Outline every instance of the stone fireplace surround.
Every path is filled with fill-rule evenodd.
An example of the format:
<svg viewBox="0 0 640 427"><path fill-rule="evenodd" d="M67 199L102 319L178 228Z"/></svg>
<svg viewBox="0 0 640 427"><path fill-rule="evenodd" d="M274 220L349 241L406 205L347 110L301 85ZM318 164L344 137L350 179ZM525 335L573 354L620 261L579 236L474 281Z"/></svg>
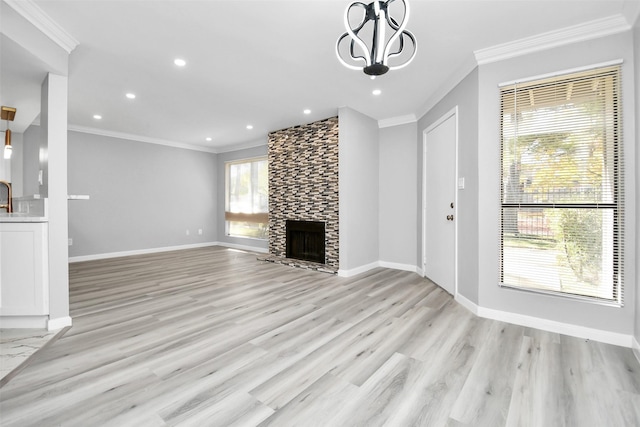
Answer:
<svg viewBox="0 0 640 427"><path fill-rule="evenodd" d="M280 130L270 133L268 139L269 191L269 261L280 260L293 261L286 259L286 220L307 221L320 221L325 223L325 265L317 269L324 271L338 272L339 264L339 226L338 143L339 139L338 116L308 124ZM298 262L283 262L292 265L300 265Z"/></svg>

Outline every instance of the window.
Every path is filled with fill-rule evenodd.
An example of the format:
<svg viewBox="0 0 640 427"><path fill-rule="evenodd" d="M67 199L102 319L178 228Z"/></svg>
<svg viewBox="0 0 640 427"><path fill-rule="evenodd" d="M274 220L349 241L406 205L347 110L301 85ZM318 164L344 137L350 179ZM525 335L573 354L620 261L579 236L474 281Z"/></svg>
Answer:
<svg viewBox="0 0 640 427"><path fill-rule="evenodd" d="M266 158L245 160L225 163L226 199L225 215L227 235L238 237L250 237L262 239L268 239L268 168Z"/></svg>
<svg viewBox="0 0 640 427"><path fill-rule="evenodd" d="M624 221L623 177L620 99L620 66L612 66L522 83L501 86L501 285L603 301L619 305L623 303L622 281Z"/></svg>

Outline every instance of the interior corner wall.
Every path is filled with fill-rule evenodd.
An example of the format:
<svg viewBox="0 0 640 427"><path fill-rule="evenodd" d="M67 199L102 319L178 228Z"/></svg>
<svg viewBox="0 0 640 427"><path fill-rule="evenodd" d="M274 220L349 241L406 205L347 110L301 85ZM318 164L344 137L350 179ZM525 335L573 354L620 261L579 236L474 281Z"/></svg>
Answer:
<svg viewBox="0 0 640 427"><path fill-rule="evenodd" d="M426 129L454 108L458 106L458 177L465 177L465 189L458 189L458 205L456 212L458 224L457 235L458 257L458 269L457 274L458 294L478 305L478 276L479 238L478 231L482 225L478 223L478 69L476 68L418 121L417 128L417 143L414 154L417 159L418 167L416 199L422 201L423 135ZM422 266L422 207L420 202L416 207L417 215L417 265Z"/></svg>
<svg viewBox="0 0 640 427"><path fill-rule="evenodd" d="M415 147L417 122L379 129L379 260L386 265L392 265L407 270L416 269L416 243L418 239L417 225L418 201L416 197L417 185L418 158L415 154Z"/></svg>
<svg viewBox="0 0 640 427"><path fill-rule="evenodd" d="M634 317L637 288L636 271L636 179L636 137L634 127L634 75L639 74L634 68L632 32L628 32L571 44L479 66L479 101L478 152L479 174L478 192L479 210L479 305L484 308L513 313L629 336L633 333ZM598 64L623 59L622 70L622 101L625 174L625 236L624 285L625 303L623 307L615 307L562 297L540 294L499 287L500 196L500 130L499 125L500 109L499 84L506 82Z"/></svg>
<svg viewBox="0 0 640 427"><path fill-rule="evenodd" d="M268 247L268 241L254 238L233 237L226 234L225 207L226 188L225 183L225 162L262 157L267 157L267 141L265 140L263 145L244 149L217 154L217 177L216 216L217 220L216 222L218 241L224 244L236 245L240 247L248 247L255 248L262 252L266 252Z"/></svg>
<svg viewBox="0 0 640 427"><path fill-rule="evenodd" d="M68 131L68 193L74 195L89 195L90 200L69 200L69 238L73 239L73 245L68 248L72 257L109 255L211 243L217 241L216 218L217 169L216 154L85 133ZM198 234L199 229L203 229L203 235Z"/></svg>
<svg viewBox="0 0 640 427"><path fill-rule="evenodd" d="M344 274L371 266L379 261L379 138L377 121L348 107L341 107L339 111L339 239L340 266L339 274Z"/></svg>

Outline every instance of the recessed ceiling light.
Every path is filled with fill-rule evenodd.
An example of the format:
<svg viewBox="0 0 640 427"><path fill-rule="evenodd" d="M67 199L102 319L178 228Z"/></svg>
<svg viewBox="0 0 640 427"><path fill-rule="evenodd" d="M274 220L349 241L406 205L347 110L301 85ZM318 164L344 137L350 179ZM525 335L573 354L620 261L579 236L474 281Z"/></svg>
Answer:
<svg viewBox="0 0 640 427"><path fill-rule="evenodd" d="M136 95L132 93L126 93L126 97L129 99L135 99L136 97Z"/></svg>
<svg viewBox="0 0 640 427"><path fill-rule="evenodd" d="M212 141L212 138L210 137L206 137L205 140L209 142L210 141Z"/></svg>
<svg viewBox="0 0 640 427"><path fill-rule="evenodd" d="M373 95L377 96L381 94L381 90L379 89L374 89L372 92Z"/></svg>
<svg viewBox="0 0 640 427"><path fill-rule="evenodd" d="M178 58L174 60L174 63L176 66L183 67L186 65L186 61L183 59Z"/></svg>
<svg viewBox="0 0 640 427"><path fill-rule="evenodd" d="M102 118L102 116L97 114L93 115L93 118L97 120L103 119Z"/></svg>
<svg viewBox="0 0 640 427"><path fill-rule="evenodd" d="M246 129L250 130L253 129L253 125L248 125L247 124Z"/></svg>
<svg viewBox="0 0 640 427"><path fill-rule="evenodd" d="M307 115L311 113L311 110L310 109L306 109L302 112Z"/></svg>

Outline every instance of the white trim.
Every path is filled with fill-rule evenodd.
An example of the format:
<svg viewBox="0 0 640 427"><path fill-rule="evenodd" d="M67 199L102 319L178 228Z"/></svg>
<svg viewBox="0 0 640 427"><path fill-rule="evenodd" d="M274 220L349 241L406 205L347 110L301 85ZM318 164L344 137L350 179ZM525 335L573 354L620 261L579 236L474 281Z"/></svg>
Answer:
<svg viewBox="0 0 640 427"><path fill-rule="evenodd" d="M391 127L406 124L413 123L417 121L416 114L409 114L407 115L394 117L378 120L378 127L381 128Z"/></svg>
<svg viewBox="0 0 640 427"><path fill-rule="evenodd" d="M211 147L207 147L191 144L172 141L159 139L113 131L106 130L74 125L68 124L68 131L78 132L97 135L128 140L154 144L205 152L213 153L217 153L216 149Z"/></svg>
<svg viewBox="0 0 640 427"><path fill-rule="evenodd" d="M228 146L224 146L213 149L215 153L222 153L233 152L253 148L260 147L268 145L268 141L258 140L253 141L243 144L234 145Z"/></svg>
<svg viewBox="0 0 640 427"><path fill-rule="evenodd" d="M443 99L464 79L478 66L473 56L469 56L465 63L455 71L441 84L438 87L423 105L415 113L416 117L421 118L426 114Z"/></svg>
<svg viewBox="0 0 640 427"><path fill-rule="evenodd" d="M609 331L569 324L552 320L481 307L462 296L459 295L454 299L470 311L480 317L509 323L574 337L592 340L608 344L616 345L631 348L634 340L634 336Z"/></svg>
<svg viewBox="0 0 640 427"><path fill-rule="evenodd" d="M630 30L632 28L622 14L615 15L544 33L498 45L474 51L474 55L478 64L482 65L557 47L582 41L590 40Z"/></svg>
<svg viewBox="0 0 640 427"><path fill-rule="evenodd" d="M48 316L31 316L25 315L26 316L15 315L17 316L9 315L0 316L0 327L4 329L14 328L17 329L46 329L47 326Z"/></svg>
<svg viewBox="0 0 640 427"><path fill-rule="evenodd" d="M462 295L460 294L455 295L455 300L464 307L475 315L478 316L478 305L474 303L473 302Z"/></svg>
<svg viewBox="0 0 640 427"><path fill-rule="evenodd" d="M164 252L179 250L189 249L212 246L216 246L220 245L219 242L209 242L205 243L193 244L166 247L154 248L106 253L81 256L69 257L69 263L72 263L98 260L114 258L130 256Z"/></svg>
<svg viewBox="0 0 640 427"><path fill-rule="evenodd" d="M417 273L418 268L414 265L397 263L383 261L379 261L378 266L380 267L397 270L407 271L415 273Z"/></svg>
<svg viewBox="0 0 640 427"><path fill-rule="evenodd" d="M71 53L80 43L63 28L49 17L33 0L4 0L4 2L54 42L68 53Z"/></svg>
<svg viewBox="0 0 640 427"><path fill-rule="evenodd" d="M568 74L576 73L617 65L623 64L623 59L614 60L605 62L581 67L577 67L561 71L558 71L535 76L531 76L507 82L499 83L498 86L499 88L512 85L530 82L531 81L540 80Z"/></svg>
<svg viewBox="0 0 640 427"><path fill-rule="evenodd" d="M640 344L636 338L634 337L632 337L632 349L636 358L640 364Z"/></svg>
<svg viewBox="0 0 640 427"><path fill-rule="evenodd" d="M339 269L337 273L339 277L351 277L365 272L371 270L380 266L380 261L375 262L358 267L349 270Z"/></svg>
<svg viewBox="0 0 640 427"><path fill-rule="evenodd" d="M268 248L255 247L253 246L237 244L225 242L216 242L216 246L221 246L233 249L235 249L253 252L262 253L268 253Z"/></svg>
<svg viewBox="0 0 640 427"><path fill-rule="evenodd" d="M72 326L72 318L68 316L53 319L49 319L47 323L47 330L50 331L58 330L69 326Z"/></svg>

